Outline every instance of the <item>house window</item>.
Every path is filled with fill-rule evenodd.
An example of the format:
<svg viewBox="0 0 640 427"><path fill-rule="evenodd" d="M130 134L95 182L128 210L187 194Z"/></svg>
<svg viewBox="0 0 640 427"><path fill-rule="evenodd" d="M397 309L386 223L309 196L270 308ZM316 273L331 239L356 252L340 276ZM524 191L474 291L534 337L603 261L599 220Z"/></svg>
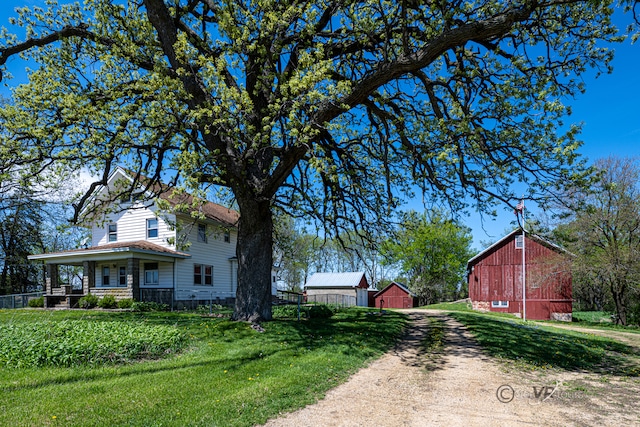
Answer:
<svg viewBox="0 0 640 427"><path fill-rule="evenodd" d="M229 243L230 243L230 233L227 229L224 233L224 242Z"/></svg>
<svg viewBox="0 0 640 427"><path fill-rule="evenodd" d="M522 249L523 247L523 236L521 235L517 235L515 238L515 245L516 249Z"/></svg>
<svg viewBox="0 0 640 427"><path fill-rule="evenodd" d="M194 264L194 285L202 285L213 286L213 267L209 265Z"/></svg>
<svg viewBox="0 0 640 427"><path fill-rule="evenodd" d="M154 219L147 219L147 238L157 238L158 236L158 221L155 217Z"/></svg>
<svg viewBox="0 0 640 427"><path fill-rule="evenodd" d="M509 302L507 301L492 301L491 306L494 308L508 308L509 304Z"/></svg>
<svg viewBox="0 0 640 427"><path fill-rule="evenodd" d="M119 286L126 287L127 285L127 278L126 267L122 266L120 267L119 268Z"/></svg>
<svg viewBox="0 0 640 427"><path fill-rule="evenodd" d="M159 285L159 276L158 263L144 263L144 273L145 285Z"/></svg>
<svg viewBox="0 0 640 427"><path fill-rule="evenodd" d="M117 224L109 224L108 227L108 240L109 242L113 242L117 241Z"/></svg>
<svg viewBox="0 0 640 427"><path fill-rule="evenodd" d="M207 229L206 224L198 224L198 234L197 238L199 242L202 242L207 243Z"/></svg>
<svg viewBox="0 0 640 427"><path fill-rule="evenodd" d="M103 267L102 276L102 286L109 286L110 284L110 268L108 267Z"/></svg>

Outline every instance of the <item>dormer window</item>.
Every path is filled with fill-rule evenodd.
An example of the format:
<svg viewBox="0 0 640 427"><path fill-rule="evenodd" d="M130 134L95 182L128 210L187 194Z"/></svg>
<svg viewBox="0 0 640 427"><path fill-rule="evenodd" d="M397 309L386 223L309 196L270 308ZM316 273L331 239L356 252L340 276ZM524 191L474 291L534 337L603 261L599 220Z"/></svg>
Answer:
<svg viewBox="0 0 640 427"><path fill-rule="evenodd" d="M117 240L117 224L113 223L115 224L109 224L108 227L108 241L111 242L116 242Z"/></svg>
<svg viewBox="0 0 640 427"><path fill-rule="evenodd" d="M158 220L155 218L151 219L147 219L146 221L147 225L147 239L153 238L157 238L158 236Z"/></svg>

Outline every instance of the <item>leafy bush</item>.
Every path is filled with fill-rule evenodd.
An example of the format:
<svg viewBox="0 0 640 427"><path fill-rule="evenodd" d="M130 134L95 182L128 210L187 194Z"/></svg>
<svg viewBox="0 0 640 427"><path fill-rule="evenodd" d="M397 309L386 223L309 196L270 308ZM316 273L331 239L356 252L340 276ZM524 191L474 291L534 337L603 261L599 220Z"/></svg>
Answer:
<svg viewBox="0 0 640 427"><path fill-rule="evenodd" d="M133 299L122 299L117 302L117 307L121 309L127 309L132 308L134 301Z"/></svg>
<svg viewBox="0 0 640 427"><path fill-rule="evenodd" d="M40 296L42 297L30 299L28 302L28 306L31 307L44 307L44 296Z"/></svg>
<svg viewBox="0 0 640 427"><path fill-rule="evenodd" d="M99 308L111 309L116 307L117 306L117 302L114 296L112 295L105 295L98 303Z"/></svg>
<svg viewBox="0 0 640 427"><path fill-rule="evenodd" d="M297 305L280 305L272 307L272 314L274 318L297 318L298 314L298 309ZM304 306L301 311L301 317L306 317L306 312Z"/></svg>
<svg viewBox="0 0 640 427"><path fill-rule="evenodd" d="M89 293L85 296L79 299L78 304L80 308L88 309L96 307L99 301L99 298L95 295Z"/></svg>
<svg viewBox="0 0 640 427"><path fill-rule="evenodd" d="M308 312L308 317L318 319L327 319L333 316L335 312L333 309L326 305L321 304L319 305L315 305L311 306Z"/></svg>
<svg viewBox="0 0 640 427"><path fill-rule="evenodd" d="M175 326L139 324L121 321L101 322L82 320L64 320L59 322L51 321L43 321L28 323L0 324L0 366L17 368L45 366L70 366L110 364L151 357L156 357L178 351L184 347L187 341L185 337Z"/></svg>
<svg viewBox="0 0 640 427"><path fill-rule="evenodd" d="M133 311L139 312L162 311L169 311L170 308L168 304L162 304L154 302L150 302L134 301L131 307Z"/></svg>
<svg viewBox="0 0 640 427"><path fill-rule="evenodd" d="M225 308L220 304L215 304L216 303L209 305L210 304L202 305L198 305L197 309L195 310L199 313L209 313L210 311L217 312L221 311Z"/></svg>

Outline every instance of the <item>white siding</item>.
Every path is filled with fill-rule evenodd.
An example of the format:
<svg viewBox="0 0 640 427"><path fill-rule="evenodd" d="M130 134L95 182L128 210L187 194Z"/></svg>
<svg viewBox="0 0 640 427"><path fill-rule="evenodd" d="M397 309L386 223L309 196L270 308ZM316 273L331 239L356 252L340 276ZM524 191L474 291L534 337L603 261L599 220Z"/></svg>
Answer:
<svg viewBox="0 0 640 427"><path fill-rule="evenodd" d="M161 262L141 259L139 267L139 283L141 288L172 288L174 283L173 268L173 263L167 262ZM110 267L110 283L109 287L122 287L117 285L119 278L119 271L120 267L127 268L128 260L102 263L96 264L95 277L95 287L103 287L103 267ZM159 272L158 285L145 285L144 268L144 263L157 263Z"/></svg>
<svg viewBox="0 0 640 427"><path fill-rule="evenodd" d="M175 239L176 234L174 230L171 230L171 223L175 220L173 215L161 215L157 218L155 213L157 210L155 206L145 207L141 203L137 203L134 208L121 212L108 214L103 223L94 224L92 231L92 245L97 246L112 243L108 241L108 225L114 223L117 225L117 238L116 242L125 242L143 240L171 249L175 249L175 245L168 244L169 239ZM158 238L147 238L147 219L157 219L158 221Z"/></svg>
<svg viewBox="0 0 640 427"><path fill-rule="evenodd" d="M230 230L230 242L224 242L225 233L223 228L211 221L199 221L207 226L207 243L198 241L198 225L189 219L182 219L181 228L186 233L185 237L191 244L184 252L189 253L191 258L179 260L176 265L177 272L176 299L180 300L217 298L221 299L235 297L237 271L237 262L230 261L236 254L237 231ZM194 264L213 265L213 286L203 285L194 285Z"/></svg>
<svg viewBox="0 0 640 427"><path fill-rule="evenodd" d="M141 288L173 288L174 279L173 274L173 263L163 262L157 262L159 274L158 275L158 285L145 285L145 271L144 264L156 262L154 261L149 261L142 259L140 262L140 274L139 283Z"/></svg>
<svg viewBox="0 0 640 427"><path fill-rule="evenodd" d="M96 265L95 274L95 287L104 287L103 280L103 267L109 267L110 278L108 287L111 288L121 287L126 288L126 285L122 286L119 285L119 273L120 267L124 267L126 269L127 265L127 261L113 261L115 262L99 263Z"/></svg>

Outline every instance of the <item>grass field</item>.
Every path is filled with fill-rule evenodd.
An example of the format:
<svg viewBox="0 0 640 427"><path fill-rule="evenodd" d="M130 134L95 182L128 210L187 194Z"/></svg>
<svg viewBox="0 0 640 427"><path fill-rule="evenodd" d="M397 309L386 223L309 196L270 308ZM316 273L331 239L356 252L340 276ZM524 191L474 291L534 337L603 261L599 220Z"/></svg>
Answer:
<svg viewBox="0 0 640 427"><path fill-rule="evenodd" d="M92 323L117 321L135 324L163 325L178 329L189 340L185 351L160 358L122 364L109 363L95 366L19 368L3 367L0 371L0 426L7 426L212 426L250 426L261 423L281 412L301 407L318 399L329 389L342 382L353 372L391 347L406 325L406 318L401 314L390 312L383 316L371 315L361 309L348 309L327 320L275 321L264 324L265 332L257 332L247 324L190 313L111 313L96 311L78 311L0 310L0 323L26 327L34 322L60 322L72 320Z"/></svg>
<svg viewBox="0 0 640 427"><path fill-rule="evenodd" d="M509 320L489 314L457 312L451 312L450 315L464 324L475 337L479 343L491 356L514 362L525 370L546 369L556 368L626 376L640 376L640 354L636 348L602 336L550 327L538 322L524 322L518 319Z"/></svg>

